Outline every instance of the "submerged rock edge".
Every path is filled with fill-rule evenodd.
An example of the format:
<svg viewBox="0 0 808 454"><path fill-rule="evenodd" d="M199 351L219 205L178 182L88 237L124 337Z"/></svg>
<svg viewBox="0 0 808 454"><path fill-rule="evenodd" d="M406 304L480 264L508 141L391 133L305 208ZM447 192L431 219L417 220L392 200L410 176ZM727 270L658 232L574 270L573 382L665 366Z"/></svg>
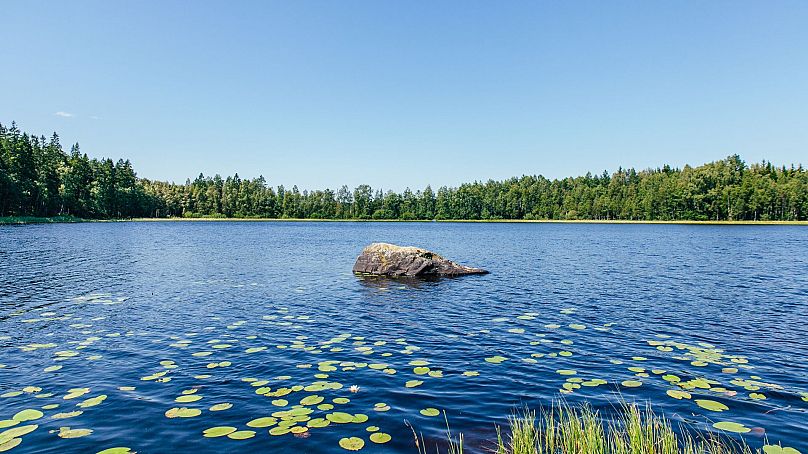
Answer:
<svg viewBox="0 0 808 454"><path fill-rule="evenodd" d="M353 268L353 273L386 276L408 276L413 277L444 276L448 277L455 276L488 274L487 270L458 264L426 249L410 246L402 246L386 243L373 243L363 249L361 253L357 258Z"/></svg>

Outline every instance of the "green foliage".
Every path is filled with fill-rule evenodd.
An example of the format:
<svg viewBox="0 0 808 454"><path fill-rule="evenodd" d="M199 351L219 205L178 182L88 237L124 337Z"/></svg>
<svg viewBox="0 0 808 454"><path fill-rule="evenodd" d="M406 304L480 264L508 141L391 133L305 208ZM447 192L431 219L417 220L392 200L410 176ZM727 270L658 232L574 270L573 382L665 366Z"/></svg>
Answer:
<svg viewBox="0 0 808 454"><path fill-rule="evenodd" d="M646 169L641 171L618 169L616 173L550 180L542 176L525 176L505 180L468 183L455 188L441 187L435 193L429 185L422 191L384 192L363 184L351 191L346 185L335 191L327 189L311 191L269 186L264 178L243 179L236 175L229 177L199 175L196 179L177 184L137 178L129 160L91 159L74 144L69 155L64 152L55 133L50 139L24 134L13 124L9 129L0 125L0 216L43 216L72 215L85 218L167 217L430 220L435 219L490 220L601 220L792 221L808 219L808 172L802 166L776 167L769 162L747 165L737 155L698 167Z"/></svg>
<svg viewBox="0 0 808 454"><path fill-rule="evenodd" d="M508 434L503 436L501 428L497 426L497 438L493 452L500 454L618 454L752 454L752 450L746 445L718 435L707 433L699 434L683 426L678 434L668 420L655 414L650 407L642 409L632 404L624 404L613 421L608 422L589 406L572 407L564 403L558 403L539 414L527 409L510 417ZM455 440L447 430L449 446L447 453L462 452L462 435ZM422 440L416 435L415 440L419 452L428 452Z"/></svg>

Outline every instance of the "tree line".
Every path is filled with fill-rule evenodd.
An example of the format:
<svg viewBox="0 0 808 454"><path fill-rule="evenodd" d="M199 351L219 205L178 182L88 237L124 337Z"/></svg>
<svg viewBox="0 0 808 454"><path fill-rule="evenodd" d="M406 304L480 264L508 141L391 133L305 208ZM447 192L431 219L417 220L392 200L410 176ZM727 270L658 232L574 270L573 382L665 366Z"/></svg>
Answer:
<svg viewBox="0 0 808 454"><path fill-rule="evenodd" d="M75 144L65 153L56 132L49 138L26 134L13 123L9 128L0 124L0 216L49 216L68 215L91 219L109 219L143 217L237 217L320 219L387 219L410 220L452 219L475 220L521 219L661 220L808 220L808 171L801 166L775 166L769 162L747 164L737 155L696 167L645 169L619 169L615 172L550 180L540 175L462 184L458 187L442 187L435 191L428 185L423 190L383 191L363 184L351 190L346 185L336 190L301 190L297 187L270 186L264 177L243 179L238 176L200 176L180 184L138 178L129 160L91 159Z"/></svg>

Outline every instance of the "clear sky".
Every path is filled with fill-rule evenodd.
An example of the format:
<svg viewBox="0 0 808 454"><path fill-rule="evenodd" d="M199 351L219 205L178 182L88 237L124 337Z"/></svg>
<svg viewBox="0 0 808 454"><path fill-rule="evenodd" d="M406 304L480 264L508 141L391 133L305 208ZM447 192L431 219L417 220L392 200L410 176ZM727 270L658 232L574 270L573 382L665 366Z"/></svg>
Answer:
<svg viewBox="0 0 808 454"><path fill-rule="evenodd" d="M270 183L314 189L366 183L378 188L399 190L531 174L559 177L633 166L637 168L704 163L736 153L748 161L771 160L778 164L808 161L808 1L765 1L357 1L57 1L6 1L0 7L0 123L15 121L25 130L46 135L57 130L64 144L80 141L82 150L95 157L130 158L141 177L181 182L200 173L266 177Z"/></svg>

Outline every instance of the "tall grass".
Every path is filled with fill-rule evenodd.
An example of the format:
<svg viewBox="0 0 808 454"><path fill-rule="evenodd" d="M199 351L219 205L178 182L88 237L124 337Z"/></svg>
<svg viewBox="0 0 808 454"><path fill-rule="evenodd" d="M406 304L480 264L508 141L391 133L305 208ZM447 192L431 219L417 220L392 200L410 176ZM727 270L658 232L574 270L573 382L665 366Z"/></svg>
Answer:
<svg viewBox="0 0 808 454"><path fill-rule="evenodd" d="M509 418L510 433L505 439L499 435L496 450L497 454L701 454L752 454L751 448L727 438L711 434L695 434L683 427L678 434L667 419L654 413L650 406L641 407L624 403L615 420L607 423L588 405L573 407L565 403L559 403L540 413L526 409Z"/></svg>
<svg viewBox="0 0 808 454"><path fill-rule="evenodd" d="M678 433L667 419L654 413L650 406L640 407L633 404L623 404L615 419L607 421L588 405L574 407L564 403L557 403L540 412L524 409L510 416L508 432L504 434L502 428L497 427L497 439L491 451L497 454L753 454L752 450L746 445L728 438L708 433L700 433L683 426ZM463 439L462 434L454 438L449 428L447 419L448 454L463 454ZM423 440L413 431L419 454L426 454L427 450Z"/></svg>

